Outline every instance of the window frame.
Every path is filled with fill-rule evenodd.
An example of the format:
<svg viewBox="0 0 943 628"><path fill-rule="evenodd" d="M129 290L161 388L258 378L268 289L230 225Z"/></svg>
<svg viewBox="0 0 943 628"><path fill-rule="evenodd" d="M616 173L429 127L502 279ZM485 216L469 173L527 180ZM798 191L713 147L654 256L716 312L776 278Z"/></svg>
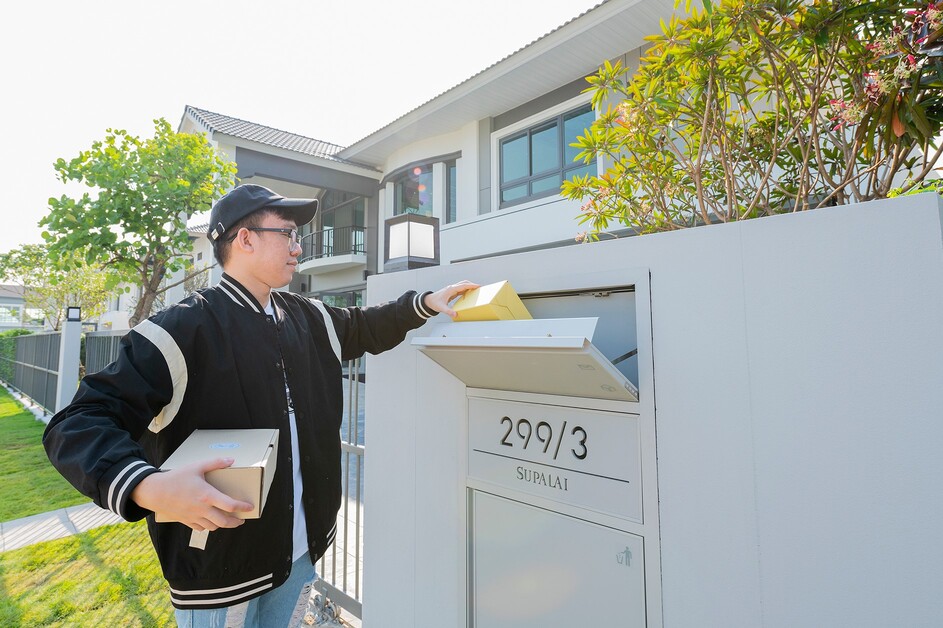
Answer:
<svg viewBox="0 0 943 628"><path fill-rule="evenodd" d="M0 305L0 325L21 325L24 307L23 304L13 304L5 303Z"/></svg>
<svg viewBox="0 0 943 628"><path fill-rule="evenodd" d="M564 118L587 105L596 118L588 96L582 95L559 104L492 133L492 206L499 211L513 208L518 209L526 208L531 203L554 197L559 197L559 186L533 194L530 185L550 176L558 175L562 184L568 172L595 164L597 176L599 164L598 160L590 164L574 163L565 163L565 157L568 146L564 133ZM503 181L503 171L502 148L506 143L526 136L530 138L534 133L544 130L551 124L556 125L557 129L558 152L556 169L546 170L539 173L531 173L532 144L529 138L526 146L528 175L508 181ZM506 201L501 200L507 189L527 185L527 192L525 196Z"/></svg>
<svg viewBox="0 0 943 628"><path fill-rule="evenodd" d="M435 162L423 162L415 164L403 169L397 176L391 179L393 186L393 194L392 217L408 213L431 216L435 216L435 190L436 186L435 175ZM411 180L415 177L417 186L426 185L419 180L419 176L428 177L429 188L425 190L417 190L417 194L427 193L429 197L429 213L425 214L421 211L411 212L400 208L401 200L400 186ZM421 170L418 175L413 172L417 169Z"/></svg>
<svg viewBox="0 0 943 628"><path fill-rule="evenodd" d="M457 222L457 209L458 197L457 193L458 183L457 159L452 159L444 162L445 196L444 219L444 224L451 224Z"/></svg>

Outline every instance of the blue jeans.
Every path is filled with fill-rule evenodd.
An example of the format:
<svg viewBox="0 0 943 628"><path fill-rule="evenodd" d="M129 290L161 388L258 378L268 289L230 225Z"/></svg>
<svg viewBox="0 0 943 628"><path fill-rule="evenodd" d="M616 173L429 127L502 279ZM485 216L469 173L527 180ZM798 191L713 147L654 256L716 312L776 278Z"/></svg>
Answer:
<svg viewBox="0 0 943 628"><path fill-rule="evenodd" d="M247 605L244 628L287 627L304 585L315 579L316 573L307 552L293 563L291 573L285 583L271 591L251 600ZM227 616L232 607L219 609L175 610L175 617L179 628L225 628Z"/></svg>

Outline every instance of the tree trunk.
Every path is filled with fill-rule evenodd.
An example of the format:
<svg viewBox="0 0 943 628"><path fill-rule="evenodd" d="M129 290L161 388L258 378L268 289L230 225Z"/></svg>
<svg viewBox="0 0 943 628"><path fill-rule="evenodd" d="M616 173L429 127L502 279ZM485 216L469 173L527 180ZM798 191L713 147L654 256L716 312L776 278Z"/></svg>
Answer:
<svg viewBox="0 0 943 628"><path fill-rule="evenodd" d="M136 305L133 313L129 318L129 324L132 328L144 319L148 317L156 297L159 291L161 282L165 273L165 268L163 264L157 264L152 268L149 276L144 275L145 279L142 283L142 294Z"/></svg>

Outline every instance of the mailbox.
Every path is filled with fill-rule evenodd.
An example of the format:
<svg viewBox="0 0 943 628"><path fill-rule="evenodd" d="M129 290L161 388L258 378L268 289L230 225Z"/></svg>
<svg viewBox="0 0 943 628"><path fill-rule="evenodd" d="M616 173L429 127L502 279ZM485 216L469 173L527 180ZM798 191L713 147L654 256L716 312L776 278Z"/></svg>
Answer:
<svg viewBox="0 0 943 628"><path fill-rule="evenodd" d="M411 344L465 385L464 430L467 565L467 626L478 628L547 628L580 625L640 627L660 625L660 588L653 406L638 385L636 290L648 286L643 281L620 291L628 299L604 301L613 291L550 292L523 298L536 319L523 320L430 324ZM606 322L592 316L544 318L540 313L591 313L601 308L608 311Z"/></svg>

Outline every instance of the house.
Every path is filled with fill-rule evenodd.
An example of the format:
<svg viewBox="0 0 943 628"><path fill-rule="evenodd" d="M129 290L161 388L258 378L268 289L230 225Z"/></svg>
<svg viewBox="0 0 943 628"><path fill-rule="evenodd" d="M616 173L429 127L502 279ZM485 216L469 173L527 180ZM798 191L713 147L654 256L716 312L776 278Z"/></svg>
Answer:
<svg viewBox="0 0 943 628"><path fill-rule="evenodd" d="M287 197L320 198L321 206L315 222L302 227L302 253L298 271L290 289L301 294L314 295L333 304L345 306L361 303L366 274L376 269L377 191L383 173L375 168L338 156L341 146L193 107L187 106L178 129L182 132L203 132L222 155L236 163L240 182L266 186ZM210 244L206 237L208 216L202 215L190 223L189 232L194 241L193 262L195 269L215 264ZM217 265L210 272L208 284L214 285L222 272ZM181 297L186 293L181 285L173 292ZM168 294L168 303L174 298Z"/></svg>
<svg viewBox="0 0 943 628"><path fill-rule="evenodd" d="M187 105L178 130L204 133L223 155L237 164L240 182L262 184L286 196L319 197L322 207L312 224L304 227L303 252L291 290L339 305L362 304L367 275L384 272L390 253L389 221L405 214L437 219L438 261L443 264L525 250L574 244L580 203L562 198L558 192L563 179L599 169L602 165L573 162L578 151L569 146L593 120L586 80L605 60L620 60L630 68L638 65L646 36L659 31L659 21L672 13L674 0L607 0L346 148ZM205 238L205 223L190 230L195 241L194 264L210 264L211 250ZM215 283L220 271L215 268L210 283Z"/></svg>
<svg viewBox="0 0 943 628"><path fill-rule="evenodd" d="M97 331L117 331L129 329L129 318L141 291L140 286L121 283L119 289L107 301L104 312L95 320ZM127 293L123 290L127 288Z"/></svg>
<svg viewBox="0 0 943 628"><path fill-rule="evenodd" d="M19 285L5 284L0 286L0 331L11 329L28 329L34 331L42 331L45 327L45 316L40 309L26 307L25 299L25 288Z"/></svg>

